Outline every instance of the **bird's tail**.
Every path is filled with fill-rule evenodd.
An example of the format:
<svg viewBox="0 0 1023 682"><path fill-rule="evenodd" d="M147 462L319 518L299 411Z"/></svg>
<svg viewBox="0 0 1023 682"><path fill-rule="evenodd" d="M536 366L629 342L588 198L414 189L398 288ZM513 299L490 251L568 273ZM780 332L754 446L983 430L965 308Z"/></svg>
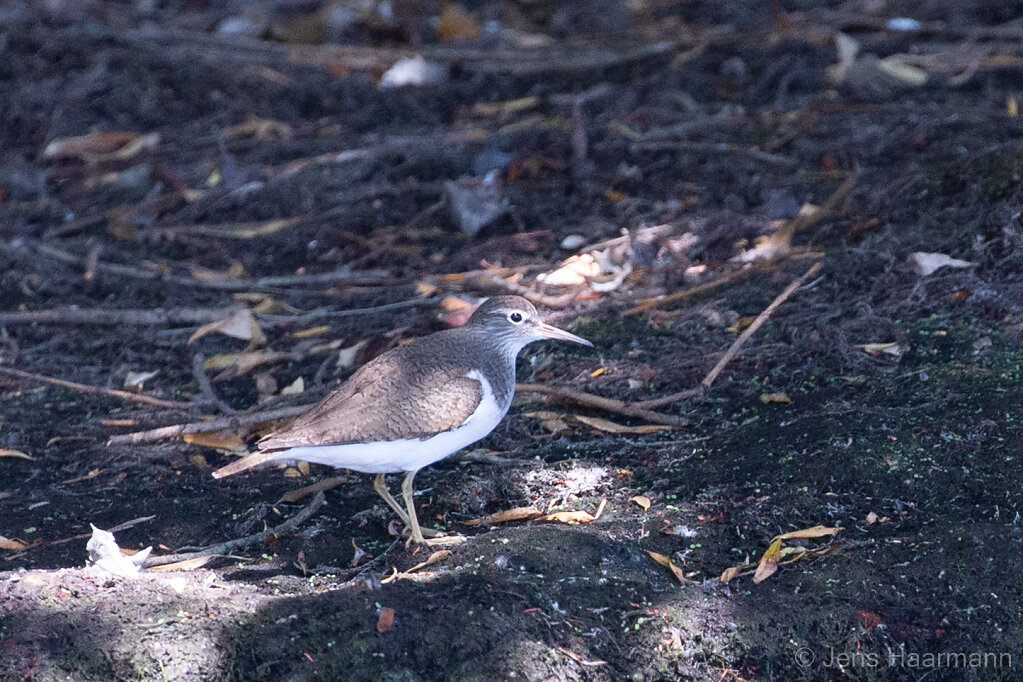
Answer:
<svg viewBox="0 0 1023 682"><path fill-rule="evenodd" d="M214 471L212 475L217 479L232 475L280 458L284 453L280 451L274 451L260 450L245 456L225 466Z"/></svg>

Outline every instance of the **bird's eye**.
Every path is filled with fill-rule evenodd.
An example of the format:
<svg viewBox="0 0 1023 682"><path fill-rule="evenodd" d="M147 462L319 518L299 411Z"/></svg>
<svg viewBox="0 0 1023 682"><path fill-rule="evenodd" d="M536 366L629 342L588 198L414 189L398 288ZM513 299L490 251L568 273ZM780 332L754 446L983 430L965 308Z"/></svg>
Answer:
<svg viewBox="0 0 1023 682"><path fill-rule="evenodd" d="M508 320L514 324L518 324L522 323L524 318L521 312L511 312L508 316Z"/></svg>

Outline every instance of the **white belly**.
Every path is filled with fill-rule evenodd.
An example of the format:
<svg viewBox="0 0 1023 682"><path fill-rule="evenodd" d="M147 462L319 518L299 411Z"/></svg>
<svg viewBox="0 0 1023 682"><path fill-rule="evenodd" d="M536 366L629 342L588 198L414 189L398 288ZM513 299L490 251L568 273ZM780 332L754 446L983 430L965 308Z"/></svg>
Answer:
<svg viewBox="0 0 1023 682"><path fill-rule="evenodd" d="M481 439L494 429L506 413L508 406L498 404L488 381L479 372L472 370L467 376L481 384L482 399L478 407L462 425L429 438L334 445L296 447L279 453L272 459L295 459L368 473L394 473L416 471L445 457Z"/></svg>

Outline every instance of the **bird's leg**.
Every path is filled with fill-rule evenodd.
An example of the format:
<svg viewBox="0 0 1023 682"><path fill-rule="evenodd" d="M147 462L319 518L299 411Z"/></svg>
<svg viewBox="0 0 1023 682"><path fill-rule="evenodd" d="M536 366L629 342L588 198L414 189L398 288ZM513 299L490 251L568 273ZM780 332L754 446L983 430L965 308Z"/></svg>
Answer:
<svg viewBox="0 0 1023 682"><path fill-rule="evenodd" d="M402 492L410 520L411 538L411 542L423 543L430 545L450 545L462 542L466 539L458 533L452 536L444 535L430 528L422 529L419 524L414 505L412 484L416 471L411 471L406 474L402 484ZM424 539L424 534L430 536L429 540Z"/></svg>
<svg viewBox="0 0 1023 682"><path fill-rule="evenodd" d="M410 521L408 515L391 494L387 488L385 474L381 473L375 477L373 485L374 489L387 504L399 517L405 526L410 527Z"/></svg>
<svg viewBox="0 0 1023 682"><path fill-rule="evenodd" d="M389 491L386 485L385 474L380 473L375 477L373 485L374 489L393 511L397 514L399 518L406 527L410 529L414 526L408 515L405 511ZM423 531L423 534L432 537L441 536L441 532L428 528Z"/></svg>
<svg viewBox="0 0 1023 682"><path fill-rule="evenodd" d="M408 514L409 525L411 532L411 541L418 543L425 543L425 539L419 524L414 506L413 493L413 481L416 471L409 471L406 475L402 483L402 493L406 506Z"/></svg>

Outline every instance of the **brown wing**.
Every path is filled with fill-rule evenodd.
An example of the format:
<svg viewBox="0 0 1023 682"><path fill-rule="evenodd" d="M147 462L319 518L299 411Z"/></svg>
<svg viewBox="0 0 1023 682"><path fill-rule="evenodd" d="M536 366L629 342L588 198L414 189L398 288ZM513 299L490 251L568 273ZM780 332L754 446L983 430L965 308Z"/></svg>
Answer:
<svg viewBox="0 0 1023 682"><path fill-rule="evenodd" d="M468 368L445 365L445 370L417 361L417 354L404 352L405 347L399 347L363 367L324 400L284 428L267 436L257 444L261 450L275 450L303 446L425 438L460 425L474 412L482 399L482 388L479 382L467 377Z"/></svg>

